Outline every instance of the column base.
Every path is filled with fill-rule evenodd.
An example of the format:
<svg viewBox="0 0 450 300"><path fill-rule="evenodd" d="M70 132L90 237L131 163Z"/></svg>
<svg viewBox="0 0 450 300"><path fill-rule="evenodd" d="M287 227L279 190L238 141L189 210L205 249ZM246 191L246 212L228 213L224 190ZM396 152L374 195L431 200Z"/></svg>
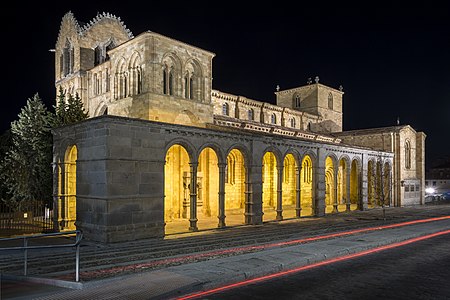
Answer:
<svg viewBox="0 0 450 300"><path fill-rule="evenodd" d="M301 216L301 210L303 209L299 208L296 208L296 218L300 218Z"/></svg>
<svg viewBox="0 0 450 300"><path fill-rule="evenodd" d="M219 218L218 228L225 228L226 226L225 218L226 218L225 216L221 218Z"/></svg>
<svg viewBox="0 0 450 300"><path fill-rule="evenodd" d="M335 204L333 206L333 211L331 212L335 213L338 213L338 206L339 205Z"/></svg>

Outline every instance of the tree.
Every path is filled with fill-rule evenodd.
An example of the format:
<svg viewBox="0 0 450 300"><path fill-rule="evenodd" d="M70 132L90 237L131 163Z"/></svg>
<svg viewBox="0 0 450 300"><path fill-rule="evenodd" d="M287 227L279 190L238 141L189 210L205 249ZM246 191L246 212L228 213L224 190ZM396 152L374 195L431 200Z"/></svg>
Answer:
<svg viewBox="0 0 450 300"><path fill-rule="evenodd" d="M9 206L15 209L19 209L21 205L37 200L42 200L51 202L52 196L52 170L51 166L52 158L52 137L50 132L54 119L52 115L47 109L37 93L32 98L28 99L27 104L22 109L19 115L19 119L11 123L11 145L0 167L0 175L6 186L11 197L8 201Z"/></svg>
<svg viewBox="0 0 450 300"><path fill-rule="evenodd" d="M75 123L84 120L88 118L88 113L84 109L83 103L77 92L74 96L69 94L66 102L66 95L60 87L59 92L57 98L57 105L55 108L55 119L54 126L57 127L61 126Z"/></svg>
<svg viewBox="0 0 450 300"><path fill-rule="evenodd" d="M54 126L57 127L67 124L67 106L65 98L65 94L61 86L60 86L56 101L58 105L54 106L55 112Z"/></svg>
<svg viewBox="0 0 450 300"><path fill-rule="evenodd" d="M0 162L4 162L7 154L10 149L12 145L12 138L11 131L12 130L8 129L0 136ZM9 194L9 190L4 180L0 180L0 201L7 202L7 200L11 198L11 195ZM7 170L6 168L2 168L4 164L0 164L0 179L2 179L1 173L2 174L11 172L14 170Z"/></svg>

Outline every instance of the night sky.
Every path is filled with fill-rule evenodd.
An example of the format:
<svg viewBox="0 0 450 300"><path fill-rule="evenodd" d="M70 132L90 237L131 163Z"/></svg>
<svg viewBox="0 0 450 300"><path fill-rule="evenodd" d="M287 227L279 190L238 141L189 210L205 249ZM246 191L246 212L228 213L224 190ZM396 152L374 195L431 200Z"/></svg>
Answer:
<svg viewBox="0 0 450 300"><path fill-rule="evenodd" d="M146 6L128 1L119 2L81 1L36 2L33 6L16 1L11 9L2 9L4 61L2 87L1 132L8 128L28 99L37 92L51 110L55 102L54 75L54 53L47 51L54 48L63 14L71 10L78 21L88 22L98 13L109 12L120 17L135 36L147 30L153 31L215 53L213 61L213 89L275 104L274 92L278 84L282 90L304 85L309 77L319 76L321 83L337 89L341 84L344 89L344 130L391 126L400 118L400 124L410 124L415 130L426 132L427 165L436 158L450 153L450 3L445 6L421 3L416 7L395 7L377 2L364 2L365 9L338 3L331 7L323 3L302 5L298 8L281 2L251 8L243 6L243 2L222 2L212 1L197 5L192 0L188 7L166 1L146 1Z"/></svg>

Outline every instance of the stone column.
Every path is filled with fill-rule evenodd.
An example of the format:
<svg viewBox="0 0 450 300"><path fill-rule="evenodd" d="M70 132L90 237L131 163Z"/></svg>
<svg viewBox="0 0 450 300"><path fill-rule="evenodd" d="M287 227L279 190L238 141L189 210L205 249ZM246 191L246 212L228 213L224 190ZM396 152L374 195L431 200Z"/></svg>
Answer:
<svg viewBox="0 0 450 300"><path fill-rule="evenodd" d="M302 166L301 168L301 165L295 168L296 184L296 209L295 207L296 213L296 217L299 218L301 217L301 190L300 181Z"/></svg>
<svg viewBox="0 0 450 300"><path fill-rule="evenodd" d="M262 165L260 164L258 165L253 165L249 166L248 171L247 182L246 186L247 192L245 219L247 224L257 225L262 223L262 218L263 214L262 209Z"/></svg>
<svg viewBox="0 0 450 300"><path fill-rule="evenodd" d="M190 225L189 230L192 231L198 231L197 222L198 221L197 216L197 176L198 162L191 162L193 163L189 163L190 167L190 217L189 222L190 220Z"/></svg>
<svg viewBox="0 0 450 300"><path fill-rule="evenodd" d="M325 205L326 207L325 198L325 161L326 157L325 157L322 149L317 149L317 158L313 165L313 202L314 208L313 206L315 216L325 216Z"/></svg>
<svg viewBox="0 0 450 300"><path fill-rule="evenodd" d="M338 175L339 167L335 168L334 168L333 180L333 184L334 186L332 191L331 192L333 195L333 213L337 213L338 211L338 197L337 199L338 193L337 194L338 188Z"/></svg>
<svg viewBox="0 0 450 300"><path fill-rule="evenodd" d="M277 210L276 208L277 213L276 220L280 221L283 220L282 211L282 192L283 172L283 165L277 165Z"/></svg>
<svg viewBox="0 0 450 300"><path fill-rule="evenodd" d="M350 167L346 167L346 211L350 211L351 204L350 197L350 187L351 169L351 165Z"/></svg>
<svg viewBox="0 0 450 300"><path fill-rule="evenodd" d="M225 213L225 176L226 176L225 172L227 164L225 163L220 163L218 164L219 170L219 190L218 194L219 204L219 214L218 218L219 220L218 227L221 228L226 227L225 218L226 218Z"/></svg>
<svg viewBox="0 0 450 300"><path fill-rule="evenodd" d="M367 210L368 206L368 159L366 154L362 154L361 169L360 178L361 182L360 189L361 193L359 195L359 206L360 210Z"/></svg>

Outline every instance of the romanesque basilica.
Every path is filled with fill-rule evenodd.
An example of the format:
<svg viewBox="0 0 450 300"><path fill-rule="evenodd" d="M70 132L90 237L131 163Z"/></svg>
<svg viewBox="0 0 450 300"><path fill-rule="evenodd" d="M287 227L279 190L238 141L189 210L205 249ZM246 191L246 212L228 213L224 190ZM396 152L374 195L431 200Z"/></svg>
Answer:
<svg viewBox="0 0 450 300"><path fill-rule="evenodd" d="M54 130L54 203L57 225L60 230L80 228L88 239L105 242L112 242L164 236L173 232L191 231L314 216L357 210L373 209L382 206L403 206L424 203L424 180L425 134L407 125L347 131L342 128L343 117L342 109L343 91L321 84L317 78L305 85L275 92L277 105L213 89L212 83L213 53L151 31L134 36L121 19L108 13L100 14L86 24L80 22L69 12L63 17L55 48L55 85L68 93L80 95L90 116L88 120Z"/></svg>

